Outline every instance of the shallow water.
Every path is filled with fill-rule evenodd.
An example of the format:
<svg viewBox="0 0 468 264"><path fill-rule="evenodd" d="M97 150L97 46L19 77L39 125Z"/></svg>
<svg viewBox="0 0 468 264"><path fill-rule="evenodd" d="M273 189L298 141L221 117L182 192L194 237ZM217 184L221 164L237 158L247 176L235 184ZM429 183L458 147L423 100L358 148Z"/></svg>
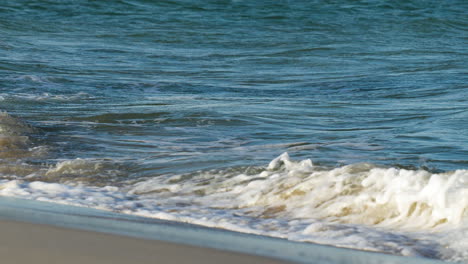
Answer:
<svg viewBox="0 0 468 264"><path fill-rule="evenodd" d="M467 4L463 1L438 2L432 1L382 3L377 1L275 1L145 1L79 2L62 0L40 1L5 1L0 10L0 107L0 169L2 195L17 196L93 207L120 212L188 222L246 232L403 255L413 255L457 261L468 261L467 170L468 139Z"/></svg>

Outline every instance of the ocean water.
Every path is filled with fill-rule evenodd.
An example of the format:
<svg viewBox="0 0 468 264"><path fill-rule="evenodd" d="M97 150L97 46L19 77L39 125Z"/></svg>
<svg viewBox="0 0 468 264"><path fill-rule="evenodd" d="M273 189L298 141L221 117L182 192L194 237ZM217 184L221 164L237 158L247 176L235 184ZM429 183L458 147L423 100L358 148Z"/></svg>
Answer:
<svg viewBox="0 0 468 264"><path fill-rule="evenodd" d="M139 0L89 1L56 0L4 0L0 10L0 195L70 204L288 239L407 256L416 256L468 263L468 3L462 0L446 1L325 1L169 0L161 1Z"/></svg>

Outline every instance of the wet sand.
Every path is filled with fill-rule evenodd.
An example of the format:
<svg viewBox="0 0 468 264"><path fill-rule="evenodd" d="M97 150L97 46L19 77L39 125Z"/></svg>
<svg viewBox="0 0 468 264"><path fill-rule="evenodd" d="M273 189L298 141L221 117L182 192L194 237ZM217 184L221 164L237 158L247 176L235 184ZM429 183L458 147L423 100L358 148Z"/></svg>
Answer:
<svg viewBox="0 0 468 264"><path fill-rule="evenodd" d="M93 264L121 264L172 263L176 264L187 263L221 263L225 264L244 263L289 263L284 261L262 257L225 251L152 240L148 240L88 231L84 231L38 224L9 221L0 221L0 255L3 263L24 264L28 263L43 264L53 264L57 263L78 264L88 263Z"/></svg>
<svg viewBox="0 0 468 264"><path fill-rule="evenodd" d="M421 258L405 257L306 243L294 242L283 239L247 234L177 222L154 219L88 208L6 197L0 197L0 263L25 264L73 264L77 263L104 264L110 263L115 264L178 263L219 263L223 264L240 263L300 263L323 264L337 263L358 264L441 264L445 262Z"/></svg>

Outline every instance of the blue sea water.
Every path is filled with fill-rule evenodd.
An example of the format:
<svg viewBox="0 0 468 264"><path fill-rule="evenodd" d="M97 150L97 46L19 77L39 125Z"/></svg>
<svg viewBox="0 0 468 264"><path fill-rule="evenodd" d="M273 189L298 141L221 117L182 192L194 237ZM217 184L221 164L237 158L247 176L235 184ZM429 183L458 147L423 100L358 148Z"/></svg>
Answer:
<svg viewBox="0 0 468 264"><path fill-rule="evenodd" d="M81 205L286 238L406 255L415 255L467 262L467 246L450 244L440 236L468 232L466 195L468 191L468 3L464 1L317 1L176 0L164 1L135 0L93 1L53 0L5 0L0 7L0 154L0 175L3 180L3 195L22 196ZM320 190L326 184L334 195L325 197ZM356 202L342 206L348 199ZM317 199L322 202L309 208Z"/></svg>

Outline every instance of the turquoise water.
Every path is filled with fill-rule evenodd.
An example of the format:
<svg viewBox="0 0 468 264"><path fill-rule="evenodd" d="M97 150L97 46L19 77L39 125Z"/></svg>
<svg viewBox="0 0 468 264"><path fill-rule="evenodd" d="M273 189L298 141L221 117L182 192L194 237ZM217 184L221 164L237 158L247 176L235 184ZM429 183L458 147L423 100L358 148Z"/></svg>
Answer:
<svg viewBox="0 0 468 264"><path fill-rule="evenodd" d="M465 201L460 201L467 191L468 117L468 5L466 1L200 1L142 1L5 0L0 8L0 110L5 112L0 118L0 174L5 183L4 195L24 196L188 222L271 236L408 255L415 255L452 260L467 260L466 247L449 245L456 253L442 253L448 242L435 237L454 228L462 235L465 229ZM350 228L359 241L339 242L350 235L312 231L319 220L323 230L335 230L328 225ZM317 193L330 179L348 187L329 198ZM382 179L383 186L371 191L367 185L356 191L355 186L362 185L362 177ZM380 203L373 195L380 192L395 198ZM373 217L383 210L393 212L368 222L370 206ZM365 195L373 205L356 209ZM334 197L357 201L343 207ZM323 202L310 209L306 207L318 199ZM316 186L317 172L326 174ZM429 189L431 185L449 186L440 190ZM286 151L291 156L273 160ZM103 195L115 198L111 201L98 199ZM376 232L374 237L365 236L366 232ZM352 177L351 183L340 179ZM214 201L226 201L214 206Z"/></svg>

